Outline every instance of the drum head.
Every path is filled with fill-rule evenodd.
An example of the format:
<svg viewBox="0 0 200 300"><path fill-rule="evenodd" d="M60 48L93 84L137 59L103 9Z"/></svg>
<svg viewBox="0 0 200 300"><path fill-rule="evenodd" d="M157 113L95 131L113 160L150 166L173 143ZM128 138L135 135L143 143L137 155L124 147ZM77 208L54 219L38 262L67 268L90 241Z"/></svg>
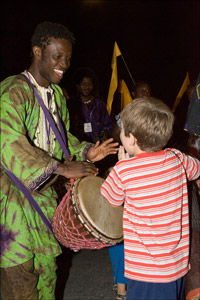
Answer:
<svg viewBox="0 0 200 300"><path fill-rule="evenodd" d="M111 239L122 239L123 237L122 218L123 220L123 206L118 207L114 207L110 205L106 199L101 195L100 190L102 184L103 184L104 180L103 178L94 176L88 176L80 179L77 185L75 194L77 194L75 201L79 201L78 205L85 217L92 226L99 232L103 235Z"/></svg>

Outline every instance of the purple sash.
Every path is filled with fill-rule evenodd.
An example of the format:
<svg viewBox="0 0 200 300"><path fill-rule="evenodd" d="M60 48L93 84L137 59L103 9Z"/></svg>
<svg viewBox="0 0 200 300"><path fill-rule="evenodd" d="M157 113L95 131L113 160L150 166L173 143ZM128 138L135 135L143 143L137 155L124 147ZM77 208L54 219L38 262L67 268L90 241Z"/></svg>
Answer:
<svg viewBox="0 0 200 300"><path fill-rule="evenodd" d="M55 135L67 159L69 156L69 154L67 150L66 143L65 135L61 120L60 119L58 112L57 110L57 115L59 123L59 125L61 132L61 136L51 115L50 114L43 101L39 94L38 94L31 81L30 82L30 78L25 76L31 85L33 89L35 96L36 96L39 103L49 123L49 124L54 132ZM57 104L56 107L57 109Z"/></svg>
<svg viewBox="0 0 200 300"><path fill-rule="evenodd" d="M39 206L32 196L28 190L14 174L9 171L4 167L3 167L1 163L1 165L7 174L11 179L18 187L24 194L27 199L28 199L31 204L41 217L43 220L46 226L52 231L52 227L51 224L43 213Z"/></svg>

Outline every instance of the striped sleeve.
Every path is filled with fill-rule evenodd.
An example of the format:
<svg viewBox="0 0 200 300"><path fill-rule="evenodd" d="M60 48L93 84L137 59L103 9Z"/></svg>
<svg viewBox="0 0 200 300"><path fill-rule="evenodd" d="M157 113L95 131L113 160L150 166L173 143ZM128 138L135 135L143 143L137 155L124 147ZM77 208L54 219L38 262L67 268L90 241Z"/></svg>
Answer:
<svg viewBox="0 0 200 300"><path fill-rule="evenodd" d="M101 192L102 196L106 198L111 205L116 206L120 206L123 204L124 200L124 192L121 180L117 171L116 167L114 167L111 172L106 179L103 184L101 188Z"/></svg>

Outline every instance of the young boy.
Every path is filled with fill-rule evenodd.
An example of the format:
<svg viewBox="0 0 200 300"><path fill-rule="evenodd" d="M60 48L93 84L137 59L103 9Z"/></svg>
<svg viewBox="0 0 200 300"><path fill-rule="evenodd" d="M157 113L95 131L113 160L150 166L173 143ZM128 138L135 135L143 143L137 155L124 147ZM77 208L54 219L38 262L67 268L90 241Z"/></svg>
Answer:
<svg viewBox="0 0 200 300"><path fill-rule="evenodd" d="M124 232L125 266L125 275L128 279L127 288L127 300L167 300L184 299L184 278L189 269L189 225L187 180L196 180L200 175L200 160L188 156L176 149L168 149L162 150L167 143L172 134L174 117L170 110L162 101L152 98L138 98L125 107L121 115L122 127L120 135L122 145L119 151L119 159L102 186L101 193L113 206L121 206L124 202L123 228Z"/></svg>

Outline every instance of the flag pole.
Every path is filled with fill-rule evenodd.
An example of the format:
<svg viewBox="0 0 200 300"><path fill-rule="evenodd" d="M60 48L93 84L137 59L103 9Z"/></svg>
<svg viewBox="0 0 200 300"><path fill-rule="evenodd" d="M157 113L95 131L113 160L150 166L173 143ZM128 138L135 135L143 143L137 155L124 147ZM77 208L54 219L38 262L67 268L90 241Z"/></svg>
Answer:
<svg viewBox="0 0 200 300"><path fill-rule="evenodd" d="M187 71L186 76L182 85L176 98L173 106L172 111L174 113L176 109L179 104L182 97L186 90L189 83L190 83L189 74Z"/></svg>
<svg viewBox="0 0 200 300"><path fill-rule="evenodd" d="M121 102L120 100L121 104L121 108L120 111L122 111L123 105L123 93L121 91L120 95L122 96L120 98ZM122 80L120 78L120 83L122 86Z"/></svg>
<svg viewBox="0 0 200 300"><path fill-rule="evenodd" d="M134 85L136 85L135 81L134 81L132 76L129 70L124 58L121 52L121 56L125 65L126 68L132 81Z"/></svg>

